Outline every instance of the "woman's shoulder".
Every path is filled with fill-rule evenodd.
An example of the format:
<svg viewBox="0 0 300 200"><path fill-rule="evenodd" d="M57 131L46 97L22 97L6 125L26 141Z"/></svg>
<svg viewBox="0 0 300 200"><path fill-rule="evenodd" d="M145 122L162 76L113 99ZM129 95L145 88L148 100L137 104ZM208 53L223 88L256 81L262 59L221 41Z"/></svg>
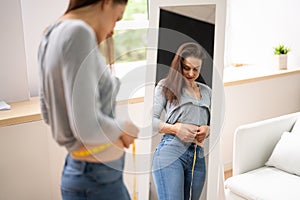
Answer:
<svg viewBox="0 0 300 200"><path fill-rule="evenodd" d="M77 53L83 55L87 55L87 52L89 52L93 49L96 49L97 45L98 45L97 42L95 33L91 27L83 21L81 20L66 19L59 22L58 22L54 25L53 30L51 34L54 42L58 47L58 49L62 49L63 53L67 55L75 55L72 53Z"/></svg>
<svg viewBox="0 0 300 200"><path fill-rule="evenodd" d="M211 88L207 85L203 83L197 82L196 82L200 88L202 90L206 90L210 92L211 90Z"/></svg>
<svg viewBox="0 0 300 200"><path fill-rule="evenodd" d="M165 84L166 79L164 78L162 79L159 81L158 81L157 85L162 86Z"/></svg>
<svg viewBox="0 0 300 200"><path fill-rule="evenodd" d="M159 80L155 87L156 90L162 90L162 89L165 85L165 79L161 79L160 82Z"/></svg>
<svg viewBox="0 0 300 200"><path fill-rule="evenodd" d="M67 19L69 20L65 20L58 22L57 26L59 27L62 32L64 32L64 33L66 37L70 36L71 37L75 35L77 36L80 35L94 35L94 32L90 26L83 21L81 20L72 20Z"/></svg>

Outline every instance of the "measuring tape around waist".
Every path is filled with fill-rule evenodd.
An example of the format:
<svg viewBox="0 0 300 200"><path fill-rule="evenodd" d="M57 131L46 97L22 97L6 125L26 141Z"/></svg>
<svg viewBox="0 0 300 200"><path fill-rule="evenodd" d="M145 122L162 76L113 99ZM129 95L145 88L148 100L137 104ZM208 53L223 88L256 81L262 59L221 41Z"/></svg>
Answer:
<svg viewBox="0 0 300 200"><path fill-rule="evenodd" d="M83 150L77 151L72 152L71 154L76 157L81 157L90 156L90 155L98 153L106 149L112 145L109 143L105 143L107 144L103 144L90 149Z"/></svg>

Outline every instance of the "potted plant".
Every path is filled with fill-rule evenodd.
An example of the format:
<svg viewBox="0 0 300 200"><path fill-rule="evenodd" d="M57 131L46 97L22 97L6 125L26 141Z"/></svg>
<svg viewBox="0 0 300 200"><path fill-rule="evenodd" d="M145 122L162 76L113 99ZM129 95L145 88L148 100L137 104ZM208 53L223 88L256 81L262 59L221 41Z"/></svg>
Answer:
<svg viewBox="0 0 300 200"><path fill-rule="evenodd" d="M280 70L285 69L287 69L287 53L290 52L290 48L284 46L284 45L281 44L275 47L274 48L274 54L277 58L277 61L278 67Z"/></svg>

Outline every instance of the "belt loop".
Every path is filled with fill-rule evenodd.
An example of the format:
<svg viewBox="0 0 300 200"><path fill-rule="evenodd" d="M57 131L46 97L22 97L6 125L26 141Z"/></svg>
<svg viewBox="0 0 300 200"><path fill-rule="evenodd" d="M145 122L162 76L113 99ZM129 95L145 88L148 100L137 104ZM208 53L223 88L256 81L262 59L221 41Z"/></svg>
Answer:
<svg viewBox="0 0 300 200"><path fill-rule="evenodd" d="M86 172L86 168L88 163L84 161L81 161L81 172L84 173Z"/></svg>

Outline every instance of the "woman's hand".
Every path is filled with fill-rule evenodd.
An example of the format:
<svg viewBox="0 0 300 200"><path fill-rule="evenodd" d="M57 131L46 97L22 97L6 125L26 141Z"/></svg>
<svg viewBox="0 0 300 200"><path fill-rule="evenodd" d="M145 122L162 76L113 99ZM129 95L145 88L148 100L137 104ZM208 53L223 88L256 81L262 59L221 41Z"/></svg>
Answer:
<svg viewBox="0 0 300 200"><path fill-rule="evenodd" d="M205 138L209 135L210 129L210 127L205 125L206 126L202 126L198 127L197 132L195 138L195 142L198 144L202 144Z"/></svg>
<svg viewBox="0 0 300 200"><path fill-rule="evenodd" d="M137 138L138 133L139 131L138 127L137 127L130 121L125 121L122 134L121 134L120 138L123 143L123 144L125 148L129 148L130 144L132 144L135 138Z"/></svg>
<svg viewBox="0 0 300 200"><path fill-rule="evenodd" d="M192 142L196 139L195 138L198 128L198 126L190 124L178 123L178 122L173 125L174 126L176 131L175 132L176 136L184 142Z"/></svg>

